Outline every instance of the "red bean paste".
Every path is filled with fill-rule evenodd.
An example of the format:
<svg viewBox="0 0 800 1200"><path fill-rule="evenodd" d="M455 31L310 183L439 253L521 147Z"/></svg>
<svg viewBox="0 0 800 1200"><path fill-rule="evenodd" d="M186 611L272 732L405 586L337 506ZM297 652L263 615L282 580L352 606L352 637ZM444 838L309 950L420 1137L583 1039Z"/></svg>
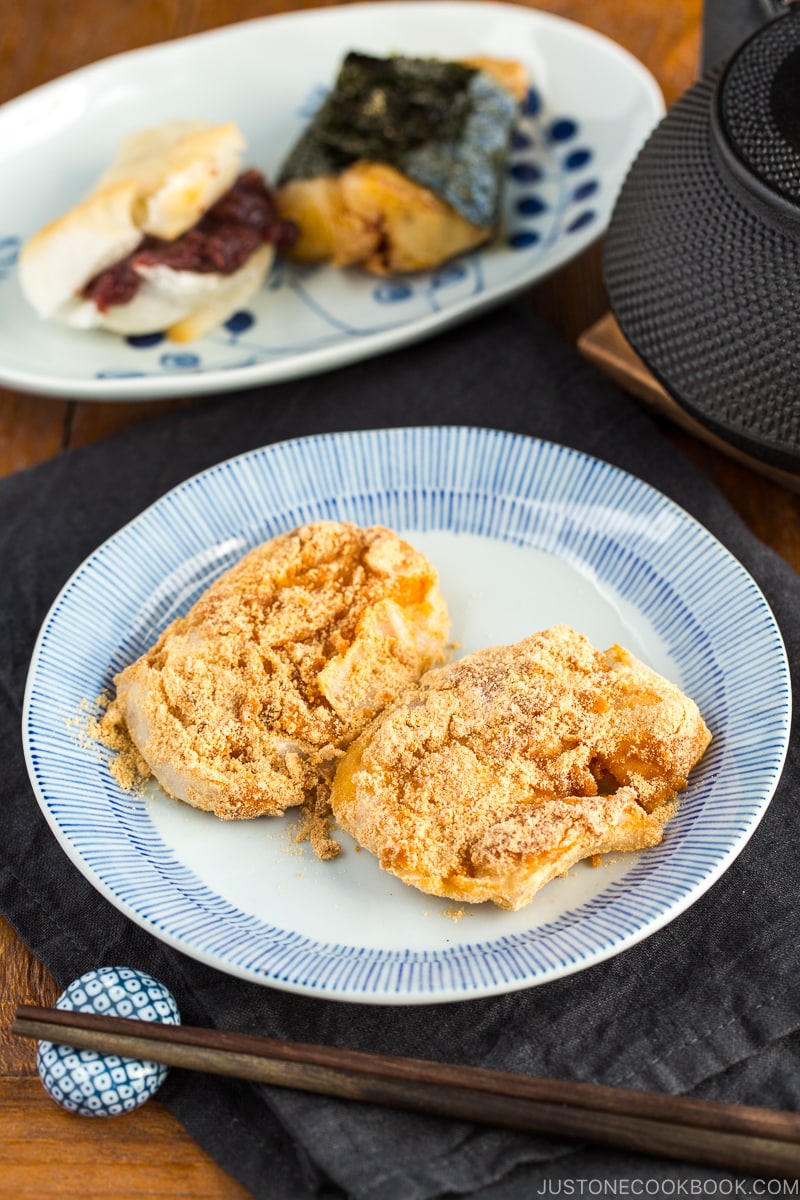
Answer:
<svg viewBox="0 0 800 1200"><path fill-rule="evenodd" d="M229 190L209 209L195 226L173 242L147 235L132 253L92 278L82 291L82 296L93 301L100 312L131 301L143 281L137 270L139 266L164 265L173 270L206 273L232 274L240 268L262 244L272 243L282 250L290 249L297 237L296 226L278 218L263 175L255 169L249 169L240 175Z"/></svg>

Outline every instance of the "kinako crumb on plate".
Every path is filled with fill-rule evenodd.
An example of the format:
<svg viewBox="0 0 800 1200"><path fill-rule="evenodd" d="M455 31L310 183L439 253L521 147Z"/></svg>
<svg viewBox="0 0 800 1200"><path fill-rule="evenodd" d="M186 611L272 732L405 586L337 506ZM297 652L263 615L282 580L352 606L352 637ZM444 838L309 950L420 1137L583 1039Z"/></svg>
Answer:
<svg viewBox="0 0 800 1200"><path fill-rule="evenodd" d="M109 695L104 693L98 697L96 703L102 713L100 717L90 718L88 725L88 732L95 740L114 753L108 763L109 770L123 791L132 792L152 778L152 772L130 737L125 721Z"/></svg>
<svg viewBox="0 0 800 1200"><path fill-rule="evenodd" d="M330 836L330 830L333 819L329 804L329 786L321 782L317 787L316 796L306 802L300 810L301 816L295 827L293 839L295 843L309 842L313 852L318 859L326 861L338 856L342 847Z"/></svg>

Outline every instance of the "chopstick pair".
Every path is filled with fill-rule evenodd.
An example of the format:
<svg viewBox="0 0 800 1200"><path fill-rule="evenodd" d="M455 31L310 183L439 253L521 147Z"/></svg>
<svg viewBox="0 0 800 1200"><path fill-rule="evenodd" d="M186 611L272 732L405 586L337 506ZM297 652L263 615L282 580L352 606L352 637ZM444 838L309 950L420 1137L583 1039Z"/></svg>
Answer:
<svg viewBox="0 0 800 1200"><path fill-rule="evenodd" d="M613 1148L719 1167L749 1175L800 1179L800 1114L589 1084L530 1077L479 1068L282 1041L210 1029L153 1023L57 1009L18 1006L11 1029L18 1035L184 1068L354 1100L403 1108L457 1119L577 1139Z"/></svg>

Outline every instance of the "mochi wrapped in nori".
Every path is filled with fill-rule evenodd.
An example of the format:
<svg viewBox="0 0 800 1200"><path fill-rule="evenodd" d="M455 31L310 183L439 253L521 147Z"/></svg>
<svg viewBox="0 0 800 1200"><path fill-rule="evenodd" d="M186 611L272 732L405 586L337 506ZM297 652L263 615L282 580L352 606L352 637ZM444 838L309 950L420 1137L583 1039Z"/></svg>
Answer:
<svg viewBox="0 0 800 1200"><path fill-rule="evenodd" d="M343 63L334 88L288 156L280 172L276 200L281 217L296 222L300 234L292 256L307 263L329 259L340 266L358 263L379 274L430 268L491 238L498 222L504 170L514 121L528 85L524 68L516 62L479 58L457 62L405 57L379 58L351 52Z"/></svg>

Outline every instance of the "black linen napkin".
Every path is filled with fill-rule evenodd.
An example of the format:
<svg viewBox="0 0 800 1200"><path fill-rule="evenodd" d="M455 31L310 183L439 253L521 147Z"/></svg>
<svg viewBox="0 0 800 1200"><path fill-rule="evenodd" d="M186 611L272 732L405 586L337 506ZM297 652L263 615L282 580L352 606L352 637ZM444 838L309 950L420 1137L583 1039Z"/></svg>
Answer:
<svg viewBox="0 0 800 1200"><path fill-rule="evenodd" d="M507 307L428 342L322 376L199 402L0 482L0 735L3 832L0 848L0 909L63 985L95 965L125 964L147 970L172 989L187 1023L523 1072L787 1107L800 1107L800 946L796 934L797 856L793 839L799 766L794 742L778 793L744 852L707 894L667 927L621 955L568 978L506 996L419 1007L357 1005L302 997L232 979L159 943L102 899L68 861L45 824L27 781L20 739L20 712L30 652L47 608L70 573L99 543L171 486L216 461L267 442L316 432L423 424L464 424L497 427L562 442L612 462L657 486L703 522L741 560L763 589L779 621L792 664L800 662L800 581L790 568L751 535L711 484L662 438L653 422L522 308ZM733 1180L727 1172L590 1150L563 1142L175 1071L160 1095L198 1141L258 1198L352 1197L356 1200L429 1200L454 1194L525 1200L567 1180L617 1180L665 1180Z"/></svg>

